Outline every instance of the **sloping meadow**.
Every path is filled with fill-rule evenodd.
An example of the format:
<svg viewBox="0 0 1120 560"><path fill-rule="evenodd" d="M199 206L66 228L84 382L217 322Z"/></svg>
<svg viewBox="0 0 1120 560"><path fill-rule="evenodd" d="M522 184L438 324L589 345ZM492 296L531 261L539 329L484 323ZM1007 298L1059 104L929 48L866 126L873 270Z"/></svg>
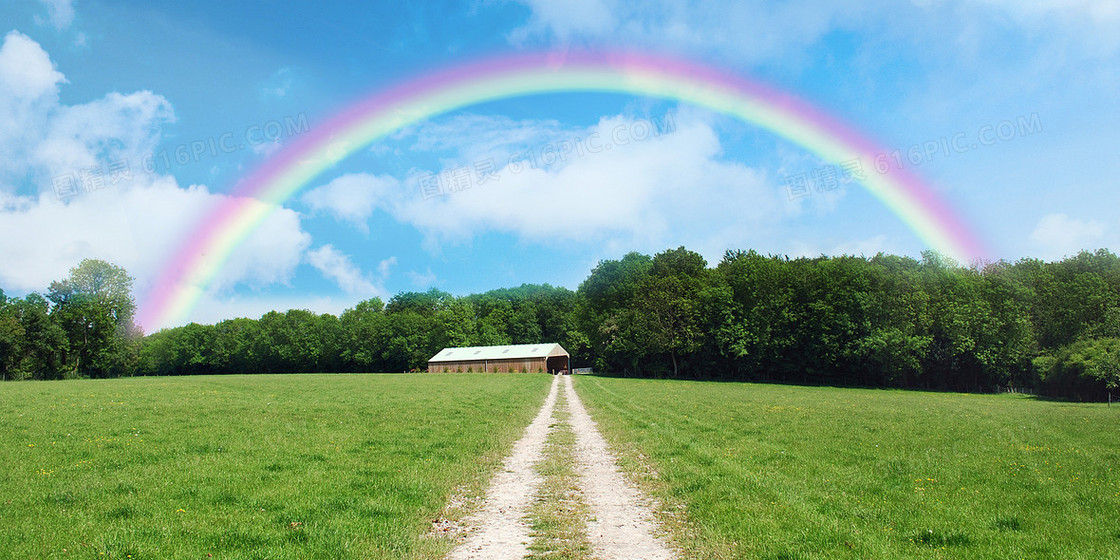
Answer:
<svg viewBox="0 0 1120 560"><path fill-rule="evenodd" d="M0 541L0 549L12 558L279 558L304 559L432 557L448 545L424 536L457 489L481 486L542 403L551 375L417 375L271 375L144 378L4 384L0 390Z"/></svg>
<svg viewBox="0 0 1120 560"><path fill-rule="evenodd" d="M985 558L1120 558L1120 408L1097 404L1061 403L1009 395L980 395L727 383L579 377L576 386L607 438L622 451L624 465L663 505L678 540L691 550L690 558Z"/></svg>

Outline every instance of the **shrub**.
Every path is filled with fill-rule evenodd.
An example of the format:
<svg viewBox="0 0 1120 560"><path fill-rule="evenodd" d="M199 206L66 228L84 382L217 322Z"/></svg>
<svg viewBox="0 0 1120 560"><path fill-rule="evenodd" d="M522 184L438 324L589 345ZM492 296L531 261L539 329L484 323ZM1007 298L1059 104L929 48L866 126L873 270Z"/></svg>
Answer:
<svg viewBox="0 0 1120 560"><path fill-rule="evenodd" d="M1114 338L1081 340L1060 349L1052 356L1041 356L1033 360L1033 365L1039 372L1043 389L1047 394L1084 400L1105 400L1109 391L1115 391L1120 383L1120 339Z"/></svg>

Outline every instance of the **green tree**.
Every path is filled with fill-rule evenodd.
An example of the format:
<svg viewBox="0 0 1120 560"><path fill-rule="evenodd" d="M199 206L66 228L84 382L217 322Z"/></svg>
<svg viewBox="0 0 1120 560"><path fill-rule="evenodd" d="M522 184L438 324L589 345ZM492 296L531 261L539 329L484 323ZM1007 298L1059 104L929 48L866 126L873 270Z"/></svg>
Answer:
<svg viewBox="0 0 1120 560"><path fill-rule="evenodd" d="M752 251L728 251L716 269L722 283L730 289L730 318L724 320L722 327L714 333L715 343L721 354L728 357L737 377L770 380L782 380L794 368L786 359L794 353L793 329L798 319L794 314L795 286L791 263L787 258L776 256L764 256Z"/></svg>
<svg viewBox="0 0 1120 560"><path fill-rule="evenodd" d="M0 379L4 380L25 378L23 367L24 344L26 340L24 331L18 317L14 313L2 290L0 290Z"/></svg>
<svg viewBox="0 0 1120 560"><path fill-rule="evenodd" d="M391 372L405 372L425 367L428 359L438 350L431 341L432 319L415 312L399 312L387 316L375 338L376 342L375 346L380 350L381 370Z"/></svg>
<svg viewBox="0 0 1120 560"><path fill-rule="evenodd" d="M1109 398L1111 402L1111 396L1120 386L1120 338L1098 339L1095 353L1088 361L1086 372L1088 376L1103 385L1109 394Z"/></svg>
<svg viewBox="0 0 1120 560"><path fill-rule="evenodd" d="M473 305L464 299L457 299L438 312L435 317L434 338L434 346L443 347L460 347L473 345L477 336L475 310Z"/></svg>
<svg viewBox="0 0 1120 560"><path fill-rule="evenodd" d="M619 260L604 260L599 262L585 281L580 284L577 292L581 298L576 310L579 327L586 337L590 351L596 358L594 367L598 370L618 371L624 373L638 373L642 366L640 349L636 347L636 339L631 321L633 312L632 307L641 285L652 269L652 258L632 251Z"/></svg>
<svg viewBox="0 0 1120 560"><path fill-rule="evenodd" d="M57 305L62 305L74 298L90 298L107 312L113 323L126 335L135 328L132 321L135 310L135 304L132 294L133 279L124 268L96 259L84 259L79 265L71 269L67 279L50 283L49 298Z"/></svg>
<svg viewBox="0 0 1120 560"><path fill-rule="evenodd" d="M451 294L432 288L425 292L403 292L392 297L386 306L385 311L388 314L411 312L416 313L424 317L432 317L449 302L453 299Z"/></svg>
<svg viewBox="0 0 1120 560"><path fill-rule="evenodd" d="M479 310L476 345L506 345L514 342L509 335L511 321L514 314L512 305L508 299L492 297L486 297L481 300Z"/></svg>
<svg viewBox="0 0 1120 560"><path fill-rule="evenodd" d="M25 337L23 348L23 370L26 376L47 379L60 377L64 367L63 358L69 346L65 331L50 317L50 303L41 295L34 292L21 299L9 300L15 316L18 318Z"/></svg>
<svg viewBox="0 0 1120 560"><path fill-rule="evenodd" d="M213 366L216 372L223 373L238 373L243 374L261 372L260 358L257 354L256 342L260 335L260 326L257 320L246 318L238 318L221 321L214 326L214 347Z"/></svg>
<svg viewBox="0 0 1120 560"><path fill-rule="evenodd" d="M262 371L276 373L312 372L319 369L324 350L324 341L321 335L319 317L313 312L306 310L289 310L283 313L272 311L263 315L259 321L260 332L254 347L254 354L259 357Z"/></svg>
<svg viewBox="0 0 1120 560"><path fill-rule="evenodd" d="M701 342L699 306L699 294L706 284L707 269L705 260L698 254L680 247L654 255L649 273L639 284L639 297L634 298L632 320L629 331L634 339L632 344L646 355L667 355L671 363L673 377L680 377L680 360L698 350Z"/></svg>
<svg viewBox="0 0 1120 560"><path fill-rule="evenodd" d="M538 317L536 305L531 301L526 300L517 303L513 308L512 313L509 318L506 331L510 340L515 344L529 344L542 342L542 329Z"/></svg>
<svg viewBox="0 0 1120 560"><path fill-rule="evenodd" d="M339 317L329 313L325 313L318 316L316 327L321 347L320 355L316 371L325 372L345 372L343 360L343 349L346 343L346 337Z"/></svg>
<svg viewBox="0 0 1120 560"><path fill-rule="evenodd" d="M69 370L76 374L91 376L119 375L130 372L136 348L130 341L141 334L132 321L135 306L131 293L133 279L120 267L97 259L85 259L70 271L68 278L51 283L47 296L53 304L51 315L67 334L69 349L65 361Z"/></svg>
<svg viewBox="0 0 1120 560"><path fill-rule="evenodd" d="M212 325L204 325L193 322L176 329L171 344L170 368L173 375L191 375L220 373L221 369L218 363L216 328Z"/></svg>
<svg viewBox="0 0 1120 560"><path fill-rule="evenodd" d="M385 371L378 346L384 323L387 319L384 313L384 305L378 297L360 302L354 307L343 312L339 319L343 342L340 352L340 360L347 371L368 372Z"/></svg>
<svg viewBox="0 0 1120 560"><path fill-rule="evenodd" d="M914 259L879 253L870 260L870 314L871 332L859 343L862 353L861 360L857 360L857 368L862 373L852 376L862 384L903 387L914 386L922 382L923 364L927 358L932 341L930 299L922 281L920 263Z"/></svg>
<svg viewBox="0 0 1120 560"><path fill-rule="evenodd" d="M1054 350L1089 336L1094 336L1102 323L1106 323L1111 309L1120 307L1120 258L1104 249L1094 252L1084 251L1056 263L1046 263L1036 260L1023 260L1016 263L1015 269L1024 282L1035 294L1031 314L1039 348L1043 350Z"/></svg>
<svg viewBox="0 0 1120 560"><path fill-rule="evenodd" d="M1034 360L1041 371L1043 389L1049 394L1087 400L1103 400L1120 385L1120 339L1114 338L1081 340L1059 350L1051 357L1044 356Z"/></svg>

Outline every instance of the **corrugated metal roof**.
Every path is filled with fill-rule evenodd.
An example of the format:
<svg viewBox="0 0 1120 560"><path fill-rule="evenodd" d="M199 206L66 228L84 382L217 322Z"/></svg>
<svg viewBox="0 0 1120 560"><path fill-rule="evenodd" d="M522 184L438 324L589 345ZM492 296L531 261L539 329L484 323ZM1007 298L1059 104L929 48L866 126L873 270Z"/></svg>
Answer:
<svg viewBox="0 0 1120 560"><path fill-rule="evenodd" d="M432 357L429 362L448 362L484 360L538 358L551 356L570 355L563 347L556 343L540 343L534 344L445 348Z"/></svg>

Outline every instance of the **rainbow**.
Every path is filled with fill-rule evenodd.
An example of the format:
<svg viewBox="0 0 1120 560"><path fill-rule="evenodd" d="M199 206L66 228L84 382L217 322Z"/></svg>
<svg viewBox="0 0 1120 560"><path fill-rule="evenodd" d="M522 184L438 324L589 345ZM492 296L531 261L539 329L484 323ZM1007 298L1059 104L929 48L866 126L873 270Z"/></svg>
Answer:
<svg viewBox="0 0 1120 560"><path fill-rule="evenodd" d="M881 173L874 165L884 151L857 131L794 96L713 68L678 59L635 53L562 53L544 52L487 59L414 79L357 102L288 144L238 183L226 200L208 215L164 267L140 307L138 321L151 331L183 321L233 251L270 213L328 169L374 141L411 124L470 105L514 97L557 92L596 92L638 95L670 99L726 114L771 131L835 165L859 159L863 170L862 184L930 247L966 262L983 256L982 246L952 210L925 184L914 175L896 167Z"/></svg>

